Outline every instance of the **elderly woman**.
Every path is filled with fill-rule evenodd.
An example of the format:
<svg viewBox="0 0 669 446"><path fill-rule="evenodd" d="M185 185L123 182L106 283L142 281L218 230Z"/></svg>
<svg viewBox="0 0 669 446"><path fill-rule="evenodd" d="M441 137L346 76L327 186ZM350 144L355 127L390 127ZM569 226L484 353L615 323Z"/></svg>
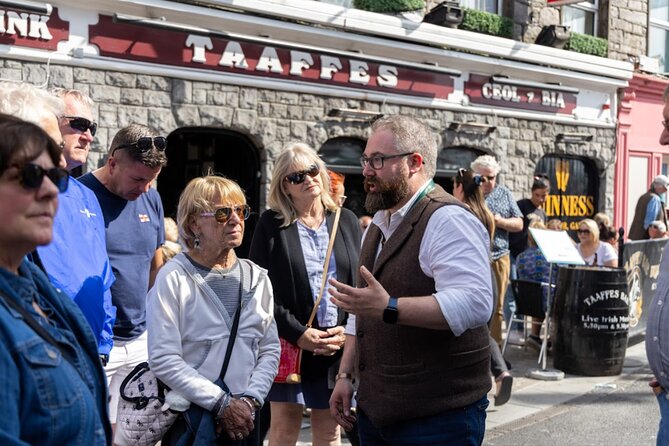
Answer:
<svg viewBox="0 0 669 446"><path fill-rule="evenodd" d="M313 149L304 144L297 143L287 147L277 158L270 188L269 204L271 208L262 215L255 231L250 250L250 258L267 269L275 290L275 313L280 336L303 349L300 384L275 383L268 398L271 402L270 445L288 445L297 443L304 406L311 408L311 423L314 446L340 444L339 425L329 414L329 402L341 349L345 340L344 329L346 314L332 303L326 290L320 305L312 328L306 326L320 290L327 248L337 206L329 194L329 179L324 164ZM341 209L341 216L327 275L353 286L359 252L360 232L356 216L347 209Z"/></svg>
<svg viewBox="0 0 669 446"><path fill-rule="evenodd" d="M600 241L599 237L600 233L598 224L593 219L585 219L579 222L578 235L579 242L576 246L581 256L588 265L615 267L618 265L618 256L615 250L610 244Z"/></svg>
<svg viewBox="0 0 669 446"><path fill-rule="evenodd" d="M52 226L58 203L58 193L67 190L68 172L58 167L61 149L40 127L6 115L0 116L0 212L3 221L0 227L0 369L0 444L17 444L103 445L111 443L111 429L108 419L105 379L95 340L87 322L73 301L52 286L43 272L24 258L38 246L49 244L52 238Z"/></svg>
<svg viewBox="0 0 669 446"><path fill-rule="evenodd" d="M190 181L180 196L177 213L180 238L188 251L176 256L160 270L154 286L147 297L147 319L149 363L156 376L174 392L189 402L211 413L216 421L218 433L223 429L229 438L247 444L256 444L257 425L254 421L255 411L261 407L275 377L280 355L280 346L273 314L274 308L272 288L265 271L249 261L237 257L234 250L242 243L245 222L250 212L243 192L234 181L218 176L207 176ZM188 429L180 419L163 439L162 445L175 444ZM221 372L236 316L239 320L228 367L221 381L216 382Z"/></svg>

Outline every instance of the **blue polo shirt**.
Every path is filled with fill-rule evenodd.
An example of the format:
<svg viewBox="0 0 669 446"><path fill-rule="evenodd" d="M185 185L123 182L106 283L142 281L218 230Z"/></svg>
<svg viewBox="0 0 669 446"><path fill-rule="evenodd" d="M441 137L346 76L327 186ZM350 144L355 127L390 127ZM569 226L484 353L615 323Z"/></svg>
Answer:
<svg viewBox="0 0 669 446"><path fill-rule="evenodd" d="M91 172L90 173L80 177L80 181L95 193L103 213L106 232L106 241L107 251L116 280L111 288L112 300L117 309L116 320L114 327L114 339L126 341L139 337L146 330L146 295L148 291L151 262L156 250L165 242L164 227L164 215L162 203L159 194L153 188L133 201L126 200L108 190Z"/></svg>
<svg viewBox="0 0 669 446"><path fill-rule="evenodd" d="M38 247L37 251L51 283L57 288L74 300L81 310L94 333L100 354L108 354L113 346L112 329L114 324L116 311L113 305L110 291L114 278L105 246L105 226L101 209L95 194L89 189L74 178L70 178L68 189L59 195L59 204L53 227L53 240L49 245Z"/></svg>

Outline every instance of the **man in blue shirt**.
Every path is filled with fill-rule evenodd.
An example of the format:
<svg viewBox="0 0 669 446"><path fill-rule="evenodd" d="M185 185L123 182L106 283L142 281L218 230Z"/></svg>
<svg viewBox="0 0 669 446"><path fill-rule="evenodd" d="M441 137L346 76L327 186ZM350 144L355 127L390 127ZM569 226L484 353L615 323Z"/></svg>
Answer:
<svg viewBox="0 0 669 446"><path fill-rule="evenodd" d="M650 238L648 229L653 221L658 220L664 222L666 227L667 221L664 206L662 194L666 193L669 185L669 178L664 175L658 175L653 180L648 192L641 196L638 201L635 210L634 218L629 231L628 238L632 240L644 240Z"/></svg>
<svg viewBox="0 0 669 446"><path fill-rule="evenodd" d="M53 226L54 237L52 243L37 249L42 264L52 284L72 298L82 311L93 331L103 365L106 365L113 343L112 332L115 316L110 289L114 279L105 245L105 230L103 216L97 199L92 191L71 176L67 191L60 194L58 211ZM63 153L69 172L86 162L91 144L98 125L92 119L92 99L77 90L58 89L52 92L64 101L64 113L59 118L59 127L64 140Z"/></svg>
<svg viewBox="0 0 669 446"><path fill-rule="evenodd" d="M115 428L120 388L123 379L140 363L148 360L146 325L146 295L163 261L161 247L165 240L162 202L157 191L150 187L167 161L165 154L166 139L150 128L142 125L132 124L120 130L113 139L106 165L80 178L81 182L93 190L101 206L106 230L106 246L116 280L111 288L113 304L117 307L117 315L114 327L114 344L106 370L110 393L110 416L112 424Z"/></svg>

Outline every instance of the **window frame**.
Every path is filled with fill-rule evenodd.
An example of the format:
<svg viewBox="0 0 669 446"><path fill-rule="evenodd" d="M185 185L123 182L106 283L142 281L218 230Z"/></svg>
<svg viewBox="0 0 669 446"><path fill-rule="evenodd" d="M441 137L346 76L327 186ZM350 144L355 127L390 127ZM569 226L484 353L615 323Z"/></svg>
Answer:
<svg viewBox="0 0 669 446"><path fill-rule="evenodd" d="M598 34L599 2L600 4L599 0L592 0L595 2L591 3L588 1L566 5L561 6L560 14L561 24L572 27L565 22L565 14L566 8L574 8L583 11L593 13L593 36L597 36Z"/></svg>

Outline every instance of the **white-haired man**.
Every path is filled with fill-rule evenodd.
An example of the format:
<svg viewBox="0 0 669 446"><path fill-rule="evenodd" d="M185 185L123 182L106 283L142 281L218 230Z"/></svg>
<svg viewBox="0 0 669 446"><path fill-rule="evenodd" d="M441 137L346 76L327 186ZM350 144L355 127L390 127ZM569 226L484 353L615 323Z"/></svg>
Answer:
<svg viewBox="0 0 669 446"><path fill-rule="evenodd" d="M666 227L667 221L662 194L666 193L669 185L669 178L664 175L658 175L653 180L648 191L640 197L637 203L633 220L629 231L628 238L632 240L645 240L651 238L649 232L649 228L652 222L656 220L662 221Z"/></svg>
<svg viewBox="0 0 669 446"><path fill-rule="evenodd" d="M498 295L497 306L494 310L491 325L491 335L498 343L502 343L502 330L504 298L509 281L510 267L509 233L523 231L523 215L519 208L515 199L509 189L504 186L497 184L497 176L500 170L500 166L495 158L489 155L484 155L479 157L471 163L471 167L474 172L482 177L482 188L488 208L493 213L495 221L495 231L491 249L492 267L495 277Z"/></svg>

